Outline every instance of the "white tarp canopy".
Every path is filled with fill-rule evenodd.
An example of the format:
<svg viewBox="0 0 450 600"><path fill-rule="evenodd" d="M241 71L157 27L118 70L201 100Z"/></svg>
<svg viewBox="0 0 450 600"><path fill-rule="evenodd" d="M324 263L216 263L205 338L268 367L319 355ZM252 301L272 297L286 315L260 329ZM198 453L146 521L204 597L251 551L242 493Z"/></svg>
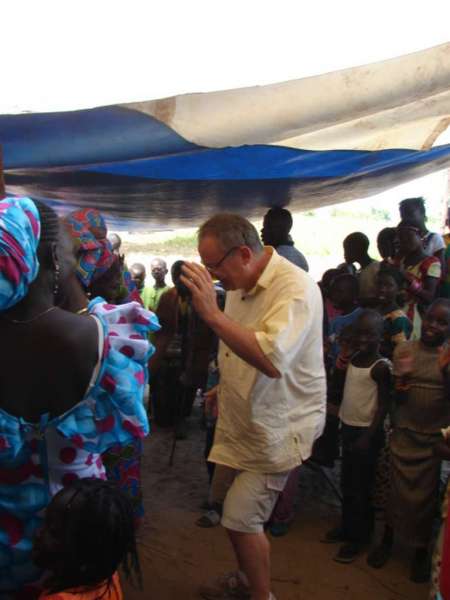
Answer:
<svg viewBox="0 0 450 600"><path fill-rule="evenodd" d="M269 205L279 204L302 210L369 195L450 165L450 146L447 141L450 118L450 49L445 6L431 2L424 7L410 3L407 8L382 1L361 11L360 3L316 2L312 7L286 2L155 3L127 2L58 3L41 1L37 5L18 1L9 10L6 72L7 88L0 98L0 143L3 147L7 192L54 200L64 208L95 203L114 218L130 221L135 227L151 219L157 224L189 224L216 210L232 209L256 216ZM13 20L21 26L19 36Z"/></svg>
<svg viewBox="0 0 450 600"><path fill-rule="evenodd" d="M15 0L2 5L3 84L0 99L0 114L4 112L73 110L97 106L161 98L187 93L229 89L281 82L376 62L428 48L449 41L450 5L440 0L397 2L386 0L370 3L353 0L319 0L307 3L265 0L191 0L125 0Z"/></svg>

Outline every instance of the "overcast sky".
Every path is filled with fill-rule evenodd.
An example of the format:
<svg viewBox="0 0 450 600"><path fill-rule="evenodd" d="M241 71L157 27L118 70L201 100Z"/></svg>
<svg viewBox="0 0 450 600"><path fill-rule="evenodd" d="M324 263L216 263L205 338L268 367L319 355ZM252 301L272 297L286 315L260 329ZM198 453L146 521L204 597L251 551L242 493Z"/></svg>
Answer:
<svg viewBox="0 0 450 600"><path fill-rule="evenodd" d="M315 0L307 3L296 0L124 0L9 0L1 5L2 73L2 90L0 96L0 113L12 112L70 110L117 103L154 99L183 93L208 91L265 84L303 77L391 58L450 41L450 3L442 0L378 0L372 3L365 0ZM436 175L401 189L375 197L378 205L393 206L398 194L425 193L434 212L442 201L445 177ZM450 133L448 129L440 143L450 142Z"/></svg>
<svg viewBox="0 0 450 600"><path fill-rule="evenodd" d="M13 0L2 3L1 12L3 57L1 70L3 82L0 98L0 112L31 110L65 110L131 101L153 99L183 93L224 89L282 81L377 61L430 47L450 40L450 3L442 0L415 1L317 0L306 2L295 0L165 0L140 2L136 0Z"/></svg>

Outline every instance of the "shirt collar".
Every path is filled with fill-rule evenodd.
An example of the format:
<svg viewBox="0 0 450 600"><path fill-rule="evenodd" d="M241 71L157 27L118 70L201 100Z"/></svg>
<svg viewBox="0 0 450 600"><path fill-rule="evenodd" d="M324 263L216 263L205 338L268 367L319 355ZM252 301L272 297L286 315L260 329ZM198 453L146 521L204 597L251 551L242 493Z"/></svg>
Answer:
<svg viewBox="0 0 450 600"><path fill-rule="evenodd" d="M281 259L281 258L272 246L264 246L264 252L271 255L269 261L260 276L255 285L252 289L245 293L245 296L253 296L257 294L261 289L267 289L271 284L276 275L277 267Z"/></svg>

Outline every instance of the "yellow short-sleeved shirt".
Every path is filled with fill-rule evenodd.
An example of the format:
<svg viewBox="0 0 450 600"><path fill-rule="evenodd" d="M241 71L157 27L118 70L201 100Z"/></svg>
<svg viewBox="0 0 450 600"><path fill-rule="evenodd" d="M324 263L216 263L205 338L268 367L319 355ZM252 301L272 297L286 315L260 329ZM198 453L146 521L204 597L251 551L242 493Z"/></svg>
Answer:
<svg viewBox="0 0 450 600"><path fill-rule="evenodd" d="M325 420L326 390L322 340L323 303L319 288L309 275L269 248L265 252L271 252L271 258L254 288L246 293L241 290L227 292L225 313L245 327L254 331L260 348L282 375L279 379L269 378L234 354L223 342L219 346L219 365L221 376L219 387L219 413L214 444L208 460L242 470L270 473L286 471L300 464L310 456L313 443L322 432Z"/></svg>

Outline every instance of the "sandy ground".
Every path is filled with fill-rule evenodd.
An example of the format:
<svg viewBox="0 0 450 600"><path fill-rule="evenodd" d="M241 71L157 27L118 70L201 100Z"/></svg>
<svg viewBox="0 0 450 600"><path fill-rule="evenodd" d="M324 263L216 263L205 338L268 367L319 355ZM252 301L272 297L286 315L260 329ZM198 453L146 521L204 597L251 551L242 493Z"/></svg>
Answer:
<svg viewBox="0 0 450 600"><path fill-rule="evenodd" d="M200 507L207 494L207 477L203 457L204 432L200 428L198 415L191 418L189 438L178 443L173 467L168 467L172 438L171 431L156 429L145 444L142 472L145 497L146 516L141 535L140 552L144 586L143 591L137 591L124 582L124 595L127 600L188 600L198 598L197 587L203 583L212 582L218 574L234 569L232 553L224 531L221 527L202 529L195 526L195 520L202 514ZM278 600L426 600L429 586L412 584L408 579L408 554L400 548L387 566L379 571L367 567L364 555L351 565L342 565L331 560L337 546L323 545L318 541L325 531L337 523L339 511L338 504L328 485L320 474L304 469L300 482L297 516L288 535L272 540L272 573L273 589Z"/></svg>

